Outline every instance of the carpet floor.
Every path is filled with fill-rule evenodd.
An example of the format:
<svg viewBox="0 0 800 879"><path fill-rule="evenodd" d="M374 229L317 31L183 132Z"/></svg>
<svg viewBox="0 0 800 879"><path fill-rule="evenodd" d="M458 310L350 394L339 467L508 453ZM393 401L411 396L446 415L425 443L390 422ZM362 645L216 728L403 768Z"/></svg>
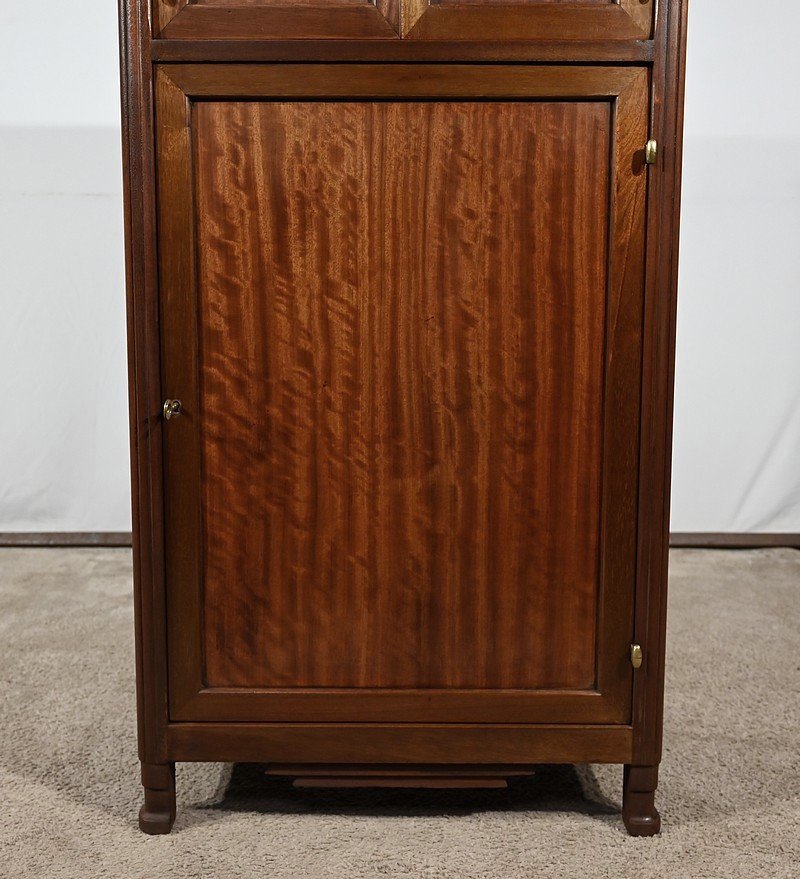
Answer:
<svg viewBox="0 0 800 879"><path fill-rule="evenodd" d="M796 879L800 874L800 552L789 550L735 552L686 550L672 552L665 746L658 800L664 822L661 836L651 839L629 839L621 823L621 767L612 766L545 767L533 778L499 791L302 791L263 776L256 766L208 764L178 766L178 816L172 836L147 838L135 828L140 795L135 741L131 556L126 549L5 549L0 549L0 781L4 814L0 823L0 876L18 879L118 879L270 877L274 879L360 879L368 877L446 877L667 879Z"/></svg>

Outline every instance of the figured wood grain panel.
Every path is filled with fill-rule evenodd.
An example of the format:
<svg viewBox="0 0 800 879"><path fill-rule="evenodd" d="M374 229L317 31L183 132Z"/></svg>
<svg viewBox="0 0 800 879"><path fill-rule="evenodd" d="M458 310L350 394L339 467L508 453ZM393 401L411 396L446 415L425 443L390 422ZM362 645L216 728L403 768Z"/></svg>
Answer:
<svg viewBox="0 0 800 879"><path fill-rule="evenodd" d="M194 107L199 295L201 445L203 454L204 640L207 683L224 687L383 687L590 688L595 680L599 521L611 105L607 102L458 102L201 102Z"/></svg>

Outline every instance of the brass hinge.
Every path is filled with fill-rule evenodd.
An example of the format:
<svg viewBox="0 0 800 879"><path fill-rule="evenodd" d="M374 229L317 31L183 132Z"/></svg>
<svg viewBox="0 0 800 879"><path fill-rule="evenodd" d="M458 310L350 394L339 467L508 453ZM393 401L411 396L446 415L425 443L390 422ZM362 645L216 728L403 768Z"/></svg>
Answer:
<svg viewBox="0 0 800 879"><path fill-rule="evenodd" d="M645 148L645 163L648 165L652 165L656 162L658 154L658 145L656 140L652 139L647 141Z"/></svg>
<svg viewBox="0 0 800 879"><path fill-rule="evenodd" d="M630 657L631 664L634 669L637 669L641 667L643 660L643 654L641 646L638 644L631 644Z"/></svg>

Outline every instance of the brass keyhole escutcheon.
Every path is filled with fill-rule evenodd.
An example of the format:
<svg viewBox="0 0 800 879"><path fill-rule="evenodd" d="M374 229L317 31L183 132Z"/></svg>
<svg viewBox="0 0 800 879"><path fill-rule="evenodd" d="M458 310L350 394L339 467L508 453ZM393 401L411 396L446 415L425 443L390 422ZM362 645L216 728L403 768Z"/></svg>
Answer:
<svg viewBox="0 0 800 879"><path fill-rule="evenodd" d="M177 399L166 399L163 405L163 411L164 419L168 421L173 417L180 415L182 410L181 401Z"/></svg>

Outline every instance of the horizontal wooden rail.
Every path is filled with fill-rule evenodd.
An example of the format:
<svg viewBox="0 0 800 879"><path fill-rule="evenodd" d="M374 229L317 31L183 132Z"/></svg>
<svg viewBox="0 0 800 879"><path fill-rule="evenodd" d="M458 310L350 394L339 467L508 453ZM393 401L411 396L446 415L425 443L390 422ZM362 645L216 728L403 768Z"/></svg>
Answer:
<svg viewBox="0 0 800 879"><path fill-rule="evenodd" d="M670 547L675 548L720 549L791 548L800 549L800 533L732 532L673 532L670 536ZM0 532L0 547L131 547L132 539L130 532Z"/></svg>

